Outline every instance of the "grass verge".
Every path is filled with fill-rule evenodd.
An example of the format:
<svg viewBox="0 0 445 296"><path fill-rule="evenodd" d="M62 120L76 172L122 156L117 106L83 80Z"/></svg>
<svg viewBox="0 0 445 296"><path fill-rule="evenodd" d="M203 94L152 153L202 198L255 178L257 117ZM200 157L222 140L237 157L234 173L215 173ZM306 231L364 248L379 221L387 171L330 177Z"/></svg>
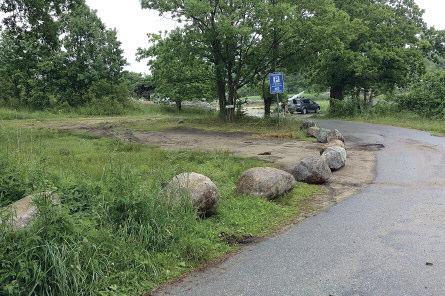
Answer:
<svg viewBox="0 0 445 296"><path fill-rule="evenodd" d="M239 158L224 152L165 151L157 148L105 138L97 138L42 128L29 128L29 124L42 120L46 123L55 120L52 115L29 113L20 118L13 114L7 123L0 126L0 158L5 163L4 170L21 177L15 181L21 185L19 192L13 190L14 186L0 178L0 188L6 188L0 198L3 204L10 203L21 195L51 190L57 192L61 200L61 205L54 205L43 199L38 201L40 214L34 223L25 229L16 232L5 223L0 223L0 295L139 295L150 291L161 284L222 256L236 249L224 237L267 236L299 216L301 202L319 192L317 187L301 184L280 200L273 202L235 194L235 183L243 171L249 168L267 165L259 160ZM168 205L160 198L163 185L175 175L187 171L192 171L209 176L220 189L221 200L217 215L209 219L199 220L190 204L185 201L175 206ZM180 116L192 126L205 126L210 129L233 130L239 129L235 125L217 128L222 123L208 115L187 113ZM134 115L136 122L143 116L153 115L167 118L165 122L176 122L177 117L155 109L146 109ZM268 131L273 129L256 121L246 121L242 130ZM79 120L69 117L56 120ZM25 127L20 123L27 120Z"/></svg>
<svg viewBox="0 0 445 296"><path fill-rule="evenodd" d="M363 114L351 117L332 117L328 115L325 118L339 119L353 121L387 125L420 130L432 133L433 135L440 136L445 136L445 124L443 119L433 119L422 117L418 115L406 112L400 112L400 113L388 115L370 114Z"/></svg>

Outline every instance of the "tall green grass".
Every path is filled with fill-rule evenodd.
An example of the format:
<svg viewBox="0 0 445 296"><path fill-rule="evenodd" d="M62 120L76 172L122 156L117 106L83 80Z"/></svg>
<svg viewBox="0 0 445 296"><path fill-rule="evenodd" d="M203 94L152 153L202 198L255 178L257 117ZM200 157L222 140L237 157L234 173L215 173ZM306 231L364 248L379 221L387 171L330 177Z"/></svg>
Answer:
<svg viewBox="0 0 445 296"><path fill-rule="evenodd" d="M331 118L380 124L388 125L421 130L429 132L435 135L441 136L445 136L445 118L435 116L426 117L407 110L403 110L396 104L380 103L367 110L359 111L351 102L347 101L342 104L344 106L333 112L328 112L325 116L325 118Z"/></svg>
<svg viewBox="0 0 445 296"><path fill-rule="evenodd" d="M243 171L251 167L266 165L258 160L238 158L223 152L166 151L156 148L109 139L102 139L44 129L0 126L0 158L10 161L26 181L23 190L26 194L45 191L57 192L61 204L54 204L43 197L38 198L39 217L29 227L19 231L13 230L6 222L0 223L0 295L140 295L150 291L159 285L237 248L224 240L222 234L235 237L268 235L290 221L298 214L301 201L317 193L317 187L299 184L293 192L276 202L235 194L235 183ZM208 219L199 219L187 199L175 205L166 203L162 197L162 186L174 176L185 171L193 171L209 176L220 189L221 199L218 214Z"/></svg>

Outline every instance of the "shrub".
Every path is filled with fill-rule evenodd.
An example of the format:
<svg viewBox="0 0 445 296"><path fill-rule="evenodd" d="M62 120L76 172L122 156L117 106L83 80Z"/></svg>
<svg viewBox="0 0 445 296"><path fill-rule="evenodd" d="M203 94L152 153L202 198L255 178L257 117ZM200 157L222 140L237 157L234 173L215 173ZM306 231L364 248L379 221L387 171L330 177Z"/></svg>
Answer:
<svg viewBox="0 0 445 296"><path fill-rule="evenodd" d="M360 111L359 107L358 107L356 102L355 102L351 99L347 99L343 100L332 100L330 101L330 105L329 114L332 116L337 117L341 117L343 116L348 117L352 117L358 114Z"/></svg>
<svg viewBox="0 0 445 296"><path fill-rule="evenodd" d="M400 108L399 104L398 104L394 102L383 101L379 101L377 104L370 109L370 113L373 114L383 116L392 116L397 113L401 111Z"/></svg>
<svg viewBox="0 0 445 296"><path fill-rule="evenodd" d="M423 116L445 117L445 70L430 71L422 77L420 81L412 85L408 92L398 96L397 100L400 105L401 109L412 111Z"/></svg>

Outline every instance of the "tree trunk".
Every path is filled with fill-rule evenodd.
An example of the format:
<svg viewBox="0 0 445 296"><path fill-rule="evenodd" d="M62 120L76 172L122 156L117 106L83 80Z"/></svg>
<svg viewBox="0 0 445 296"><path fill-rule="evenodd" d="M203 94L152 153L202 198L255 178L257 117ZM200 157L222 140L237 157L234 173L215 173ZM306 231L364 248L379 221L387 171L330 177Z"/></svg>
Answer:
<svg viewBox="0 0 445 296"><path fill-rule="evenodd" d="M233 108L229 108L227 111L227 119L232 122L235 118L235 112L236 96L236 92L237 86L236 88L235 82L233 78L233 65L232 61L229 61L227 65L227 74L228 94L228 105L233 106Z"/></svg>
<svg viewBox="0 0 445 296"><path fill-rule="evenodd" d="M361 89L360 87L356 87L354 91L353 101L355 105L356 110L360 111L361 109L360 97L361 93Z"/></svg>
<svg viewBox="0 0 445 296"><path fill-rule="evenodd" d="M277 20L276 19L276 15L274 15L272 21L273 30L272 43L271 45L273 49L272 52L273 57L272 58L272 62L271 73L276 72L277 68L277 64L279 55L279 45L278 35L275 24ZM268 77L267 73L266 75L263 79L263 93L264 107L264 111L265 117L270 117L271 114L272 96L269 92L265 85L266 85L266 80ZM274 6L277 4L275 0L271 0L271 4Z"/></svg>
<svg viewBox="0 0 445 296"><path fill-rule="evenodd" d="M369 90L365 89L363 91L364 104L362 105L364 105L364 109L367 110L368 108L368 91Z"/></svg>
<svg viewBox="0 0 445 296"><path fill-rule="evenodd" d="M221 43L218 39L214 39L211 44L212 49L213 61L215 68L215 72L216 88L219 104L220 111L219 112L221 118L225 118L226 114L226 91L225 72L224 74L225 69L224 62L222 58Z"/></svg>
<svg viewBox="0 0 445 296"><path fill-rule="evenodd" d="M330 89L330 97L331 99L342 100L344 99L344 93L343 86L338 86L332 86Z"/></svg>
<svg viewBox="0 0 445 296"><path fill-rule="evenodd" d="M372 108L373 106L375 94L371 88L369 91L369 107Z"/></svg>
<svg viewBox="0 0 445 296"><path fill-rule="evenodd" d="M175 101L176 106L178 111L182 111L182 101L179 99Z"/></svg>
<svg viewBox="0 0 445 296"><path fill-rule="evenodd" d="M270 117L271 113L272 98L271 97L269 94L269 90L267 89L266 84L267 74L265 77L264 75L262 86L262 95L264 103L264 116L266 117Z"/></svg>
<svg viewBox="0 0 445 296"><path fill-rule="evenodd" d="M372 108L373 104L373 94L372 89L368 89L367 91L368 95L367 102L367 106L368 108Z"/></svg>

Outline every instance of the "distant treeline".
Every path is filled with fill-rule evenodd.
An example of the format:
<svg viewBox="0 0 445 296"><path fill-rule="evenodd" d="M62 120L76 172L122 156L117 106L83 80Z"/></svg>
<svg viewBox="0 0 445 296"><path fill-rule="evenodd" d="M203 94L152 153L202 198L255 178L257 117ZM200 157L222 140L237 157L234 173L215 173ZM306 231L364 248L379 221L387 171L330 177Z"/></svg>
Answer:
<svg viewBox="0 0 445 296"><path fill-rule="evenodd" d="M297 2L288 0L205 1L141 0L142 8L158 10L162 14L167 14L185 25L164 34L150 34L148 47L139 51L138 58L148 58L151 77L123 71L126 62L115 31L106 28L95 12L88 7L83 0L50 0L46 1L4 0L0 3L0 11L5 15L0 36L0 104L12 107L25 107L34 109L59 108L74 108L90 105L113 110L119 105L124 105L131 95L150 99L154 92L157 97L174 100L179 109L183 100L199 99L218 100L221 114L233 119L232 109L225 106L236 105L240 95L259 93L264 100L265 114L270 116L272 98L268 90L268 73L278 71L285 72L290 93L309 89L322 91L329 90L332 101L350 100L351 106L339 106L339 111L352 106L353 110L369 108L375 99L383 94L411 93L399 99L399 106L412 107L414 99L408 99L419 92L419 83L425 83L438 75L424 74L429 71L443 72L445 49L445 32L428 27L423 19L423 12L412 0L306 0ZM441 94L434 92L433 106L442 106ZM438 108L427 107L436 114Z"/></svg>

